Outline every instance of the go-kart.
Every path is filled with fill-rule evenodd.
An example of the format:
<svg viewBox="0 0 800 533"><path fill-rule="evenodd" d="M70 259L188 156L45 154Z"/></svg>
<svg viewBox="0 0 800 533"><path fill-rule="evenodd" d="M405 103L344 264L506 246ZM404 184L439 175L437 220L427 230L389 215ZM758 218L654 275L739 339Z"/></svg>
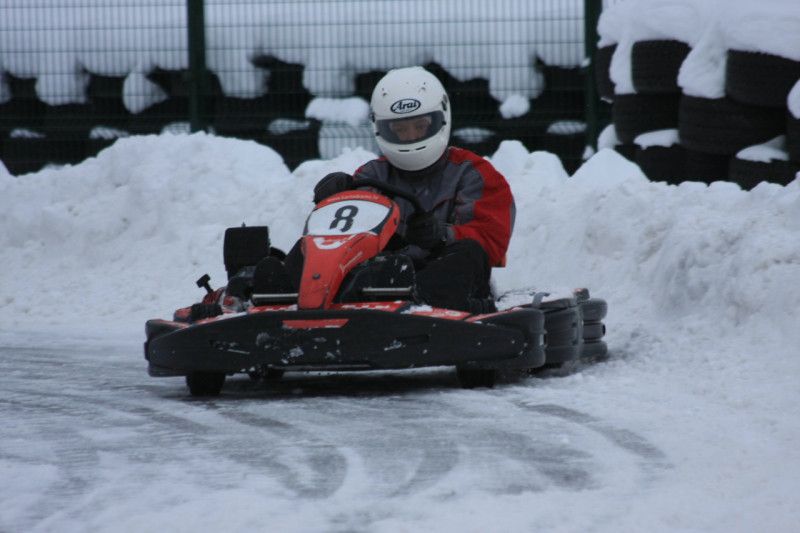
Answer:
<svg viewBox="0 0 800 533"><path fill-rule="evenodd" d="M318 203L309 216L301 239L304 261L298 291L273 282L268 266L285 254L271 247L267 226L229 228L225 234L223 252L228 284L213 291L206 274L196 283L207 290L201 302L175 311L173 318L147 320L144 350L150 376L184 376L192 396L218 396L227 376L243 372L253 377L279 378L286 371L343 371L399 369L454 365L463 388L492 387L500 373L533 371L581 358L593 358L606 354L604 318L607 312L607 302L590 296L587 289L578 289L565 296L553 297L543 292L529 291L524 301L519 304L519 294L497 297L498 312L475 314L427 305L416 293L414 263L405 255L385 250L400 221L400 209L393 197L405 198L420 212L424 210L415 197L375 180L358 180L356 189L338 193ZM517 302L503 309L503 302Z"/></svg>

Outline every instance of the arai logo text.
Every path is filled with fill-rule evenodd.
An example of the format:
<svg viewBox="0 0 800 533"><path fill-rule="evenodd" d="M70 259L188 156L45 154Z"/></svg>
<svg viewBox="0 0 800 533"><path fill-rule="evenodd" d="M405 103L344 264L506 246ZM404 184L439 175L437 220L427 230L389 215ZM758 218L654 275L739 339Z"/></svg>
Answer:
<svg viewBox="0 0 800 533"><path fill-rule="evenodd" d="M420 108L421 104L418 100L414 99L402 99L404 100L399 100L393 103L390 109L393 113L400 114L404 114L412 112Z"/></svg>

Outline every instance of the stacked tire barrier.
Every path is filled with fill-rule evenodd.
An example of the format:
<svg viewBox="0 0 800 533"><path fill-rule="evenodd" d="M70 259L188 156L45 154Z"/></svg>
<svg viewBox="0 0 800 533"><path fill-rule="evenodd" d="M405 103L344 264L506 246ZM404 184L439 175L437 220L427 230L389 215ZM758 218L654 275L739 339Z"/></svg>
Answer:
<svg viewBox="0 0 800 533"><path fill-rule="evenodd" d="M421 63L443 81L453 104L452 143L491 156L503 140L519 140L530 150L545 150L559 154L568 173L579 167L598 120L593 106L586 103L585 33L594 26L596 7L587 23L586 0L504 0L501 6L475 0L442 0L434 3L385 0L370 3L369 10L351 0L311 0L295 2L229 2L225 0L158 0L154 1L58 0L59 17L43 2L0 2L0 161L14 176L36 171L45 166L80 162L125 136L197 131L254 141L276 150L291 169L309 159L337 157L345 149L361 147L376 154L379 150L370 123L367 103L377 80L389 69Z"/></svg>
<svg viewBox="0 0 800 533"><path fill-rule="evenodd" d="M729 43L719 52L707 49L724 41L725 32L714 27L724 15L717 11L708 22L708 31L698 32L695 39L650 38L657 32L629 31L616 42L607 42L600 47L595 67L598 91L603 99L612 105L613 144L616 150L639 165L650 179L672 183L684 181L732 181L749 190L763 181L787 185L800 171L800 89L791 90L800 80L800 49L794 59L766 51L771 41L766 39L761 50L743 48L751 43ZM636 16L652 15L655 11L649 8L637 11L629 7L628 24L637 28ZM662 7L673 8L682 2L675 0L661 0ZM698 69L697 64L706 61L712 76ZM718 76L722 85L718 87L706 79L696 81L705 76L715 82ZM743 14L736 22L741 25L746 29L747 22ZM719 33L715 42L707 37L712 30ZM721 65L718 73L713 71L717 63ZM768 1L762 9L770 10ZM796 20L800 31L800 15Z"/></svg>
<svg viewBox="0 0 800 533"><path fill-rule="evenodd" d="M150 74L150 79L164 89L163 101L133 114L123 103L123 77L87 74L86 102L53 105L43 102L35 90L37 78L20 78L5 74L5 80L10 88L11 98L0 106L0 160L13 176L35 171L48 164L75 164L111 145L119 138L135 134L159 133L171 124L187 121L189 103L184 72L157 70Z"/></svg>
<svg viewBox="0 0 800 533"><path fill-rule="evenodd" d="M158 102L132 112L124 103L124 77L88 74L87 102L80 104L48 105L40 99L35 90L36 79L7 76L13 98L0 105L0 160L13 176L39 170L47 164L74 164L93 156L122 137L170 132L181 133L188 132L189 102L188 72L184 70L167 70L157 69L147 75L147 79L158 87L164 96ZM286 164L293 168L302 161L319 157L318 144L319 122L305 119L305 110L312 96L301 86L302 67L274 62L264 66L265 83L269 88L268 95L257 98L237 98L224 95L218 78L212 74L208 81L208 107L205 111L211 131L219 135L251 140L270 146L283 155Z"/></svg>
<svg viewBox="0 0 800 533"><path fill-rule="evenodd" d="M188 72L184 70L156 70L146 76L163 94L163 100L132 113L124 104L124 77L88 74L87 103L54 106L43 103L35 91L36 78L7 77L14 98L0 105L0 160L13 176L37 171L47 164L74 164L93 156L122 137L188 131L189 101ZM263 72L266 94L252 99L224 95L219 79L213 73L209 76L206 114L210 131L218 135L256 141L277 151L291 169L308 159L331 158L340 154L343 146L352 148L359 145L376 153L378 148L369 122L356 125L329 122L307 117L307 110L314 97L303 85L303 66L285 63L269 58L255 58ZM453 100L454 126L452 143L484 155L492 155L503 140L519 140L530 150L546 150L559 155L566 170L573 173L580 165L586 144L583 75L579 67L540 66L546 87L538 97L527 100L528 112L512 118L503 117L485 79L459 81L437 64L424 65L442 80ZM385 70L355 75L355 91L350 97L369 101L373 87Z"/></svg>

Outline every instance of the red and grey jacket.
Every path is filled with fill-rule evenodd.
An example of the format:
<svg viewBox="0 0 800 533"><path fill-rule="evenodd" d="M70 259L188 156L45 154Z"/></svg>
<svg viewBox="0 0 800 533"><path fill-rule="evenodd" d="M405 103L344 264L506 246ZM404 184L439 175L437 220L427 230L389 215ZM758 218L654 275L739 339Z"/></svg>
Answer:
<svg viewBox="0 0 800 533"><path fill-rule="evenodd" d="M468 238L478 241L489 255L490 264L497 265L501 263L507 251L514 223L516 211L514 200L508 182L488 161L467 150L450 147L436 164L417 172L403 171L391 165L385 157L370 161L357 170L354 175L355 180L367 178L379 180L408 191L418 198L424 208L433 211L437 217L448 223L448 243ZM405 218L413 212L412 204L401 198L395 198L401 209L402 218L398 232L405 235ZM423 258L429 252L410 246L407 252L413 257Z"/></svg>

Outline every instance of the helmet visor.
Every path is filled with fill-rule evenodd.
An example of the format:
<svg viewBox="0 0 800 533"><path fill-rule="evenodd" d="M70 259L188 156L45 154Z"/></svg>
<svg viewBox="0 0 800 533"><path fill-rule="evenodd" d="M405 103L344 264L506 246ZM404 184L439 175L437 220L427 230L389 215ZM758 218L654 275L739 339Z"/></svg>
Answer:
<svg viewBox="0 0 800 533"><path fill-rule="evenodd" d="M387 142L394 144L410 144L419 142L430 138L437 134L443 126L445 121L444 113L441 111L434 111L429 113L410 117L391 119L383 119L377 120L377 126L378 134Z"/></svg>

